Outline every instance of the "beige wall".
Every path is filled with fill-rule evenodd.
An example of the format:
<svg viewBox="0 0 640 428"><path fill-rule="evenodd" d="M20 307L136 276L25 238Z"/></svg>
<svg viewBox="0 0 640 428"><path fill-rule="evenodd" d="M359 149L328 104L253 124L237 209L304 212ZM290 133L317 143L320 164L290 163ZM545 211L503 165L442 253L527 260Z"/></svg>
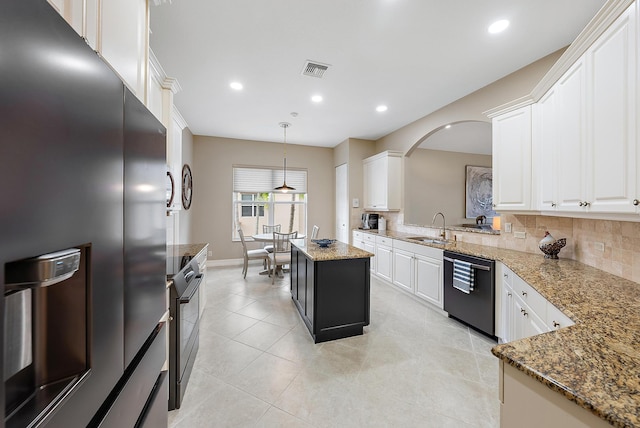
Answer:
<svg viewBox="0 0 640 428"><path fill-rule="evenodd" d="M191 226L191 239L195 242L206 242L213 253L209 260L237 259L242 257L242 248L240 242L232 242L232 169L233 165L281 167L283 162L283 144L212 137L193 136L193 166L194 184ZM323 236L333 237L335 233L334 166L333 149L287 144L287 168L300 168L308 170L308 182L307 235L312 227L316 223L320 228ZM258 248L259 244L250 244L250 248Z"/></svg>
<svg viewBox="0 0 640 428"><path fill-rule="evenodd" d="M192 239L192 230L191 226L193 213L192 209L186 210L182 209L174 215L178 216L179 238L178 244L184 244L195 243ZM193 136L189 129L185 128L182 133L182 160L183 164L187 164L191 167L194 180L195 182L197 179L197 175L193 168ZM181 198L181 178L177 178L176 189L176 197Z"/></svg>
<svg viewBox="0 0 640 428"><path fill-rule="evenodd" d="M424 149L415 149L410 157L405 157L404 168L405 179L404 184L404 223L416 225L431 225L434 213L441 212L445 215L447 224L452 225L474 222L465 219L465 193L466 165L491 167L493 158L489 155L484 155L452 152ZM436 223L440 225L441 219Z"/></svg>
<svg viewBox="0 0 640 428"><path fill-rule="evenodd" d="M511 74L428 115L383 137L376 142L377 153L386 150L397 150L407 154L427 137L431 134L447 124L473 120L489 122L489 119L482 113L488 110L529 94L567 48L563 48Z"/></svg>

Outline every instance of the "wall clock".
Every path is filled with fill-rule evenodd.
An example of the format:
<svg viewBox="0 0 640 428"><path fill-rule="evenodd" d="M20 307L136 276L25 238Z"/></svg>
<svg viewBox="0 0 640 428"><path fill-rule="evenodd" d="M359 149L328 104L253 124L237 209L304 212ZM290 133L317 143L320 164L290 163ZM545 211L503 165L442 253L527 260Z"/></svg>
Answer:
<svg viewBox="0 0 640 428"><path fill-rule="evenodd" d="M190 167L186 163L182 170L182 204L184 209L187 210L190 208L192 200L193 183L192 182L192 175Z"/></svg>
<svg viewBox="0 0 640 428"><path fill-rule="evenodd" d="M170 171L167 171L166 188L166 198L167 208L171 207L173 203L174 198L175 194L175 184L173 176Z"/></svg>

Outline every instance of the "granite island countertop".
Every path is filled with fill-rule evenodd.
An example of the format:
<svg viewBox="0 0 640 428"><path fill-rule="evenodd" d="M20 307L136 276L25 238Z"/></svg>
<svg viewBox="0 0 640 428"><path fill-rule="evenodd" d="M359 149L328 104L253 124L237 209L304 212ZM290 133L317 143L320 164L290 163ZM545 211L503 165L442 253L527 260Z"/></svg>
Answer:
<svg viewBox="0 0 640 428"><path fill-rule="evenodd" d="M418 242L406 238L416 235L389 231L383 232L363 231L414 243L496 260L502 262L575 322L574 326L495 346L491 352L506 363L520 370L617 427L640 427L640 284L619 277L570 259L549 260L542 255L458 242L439 245Z"/></svg>
<svg viewBox="0 0 640 428"><path fill-rule="evenodd" d="M364 258L369 258L375 256L373 254L350 245L339 241L334 242L325 248L320 247L319 245L306 239L296 239L291 241L292 245L296 246L303 253L312 261L325 261L351 259Z"/></svg>

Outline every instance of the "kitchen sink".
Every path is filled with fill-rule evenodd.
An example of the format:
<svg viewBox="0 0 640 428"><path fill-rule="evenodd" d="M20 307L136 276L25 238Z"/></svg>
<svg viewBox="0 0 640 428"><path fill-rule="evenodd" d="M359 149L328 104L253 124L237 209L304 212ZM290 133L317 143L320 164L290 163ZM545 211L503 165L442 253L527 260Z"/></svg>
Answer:
<svg viewBox="0 0 640 428"><path fill-rule="evenodd" d="M428 243L433 244L444 245L448 244L448 241L446 240L436 238L426 237L410 237L406 239Z"/></svg>

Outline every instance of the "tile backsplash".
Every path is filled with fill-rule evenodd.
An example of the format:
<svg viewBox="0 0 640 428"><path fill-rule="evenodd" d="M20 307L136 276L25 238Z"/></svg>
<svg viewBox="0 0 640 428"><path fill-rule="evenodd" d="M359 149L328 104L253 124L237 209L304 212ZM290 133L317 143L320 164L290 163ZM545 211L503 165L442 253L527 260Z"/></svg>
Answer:
<svg viewBox="0 0 640 428"><path fill-rule="evenodd" d="M544 236L546 230L556 239L567 238L567 245L559 252L559 257L573 259L621 277L640 283L640 223L620 221L585 219L532 215L524 215L502 214L501 221L503 230L500 235L491 235L478 233L451 231L447 232L456 235L457 240L464 242L492 246L537 254L542 254L537 245ZM404 225L402 213L384 213L388 229L403 232L437 236L438 230L433 228ZM512 233L504 232L505 223L512 223ZM515 232L525 232L525 238L516 238Z"/></svg>

